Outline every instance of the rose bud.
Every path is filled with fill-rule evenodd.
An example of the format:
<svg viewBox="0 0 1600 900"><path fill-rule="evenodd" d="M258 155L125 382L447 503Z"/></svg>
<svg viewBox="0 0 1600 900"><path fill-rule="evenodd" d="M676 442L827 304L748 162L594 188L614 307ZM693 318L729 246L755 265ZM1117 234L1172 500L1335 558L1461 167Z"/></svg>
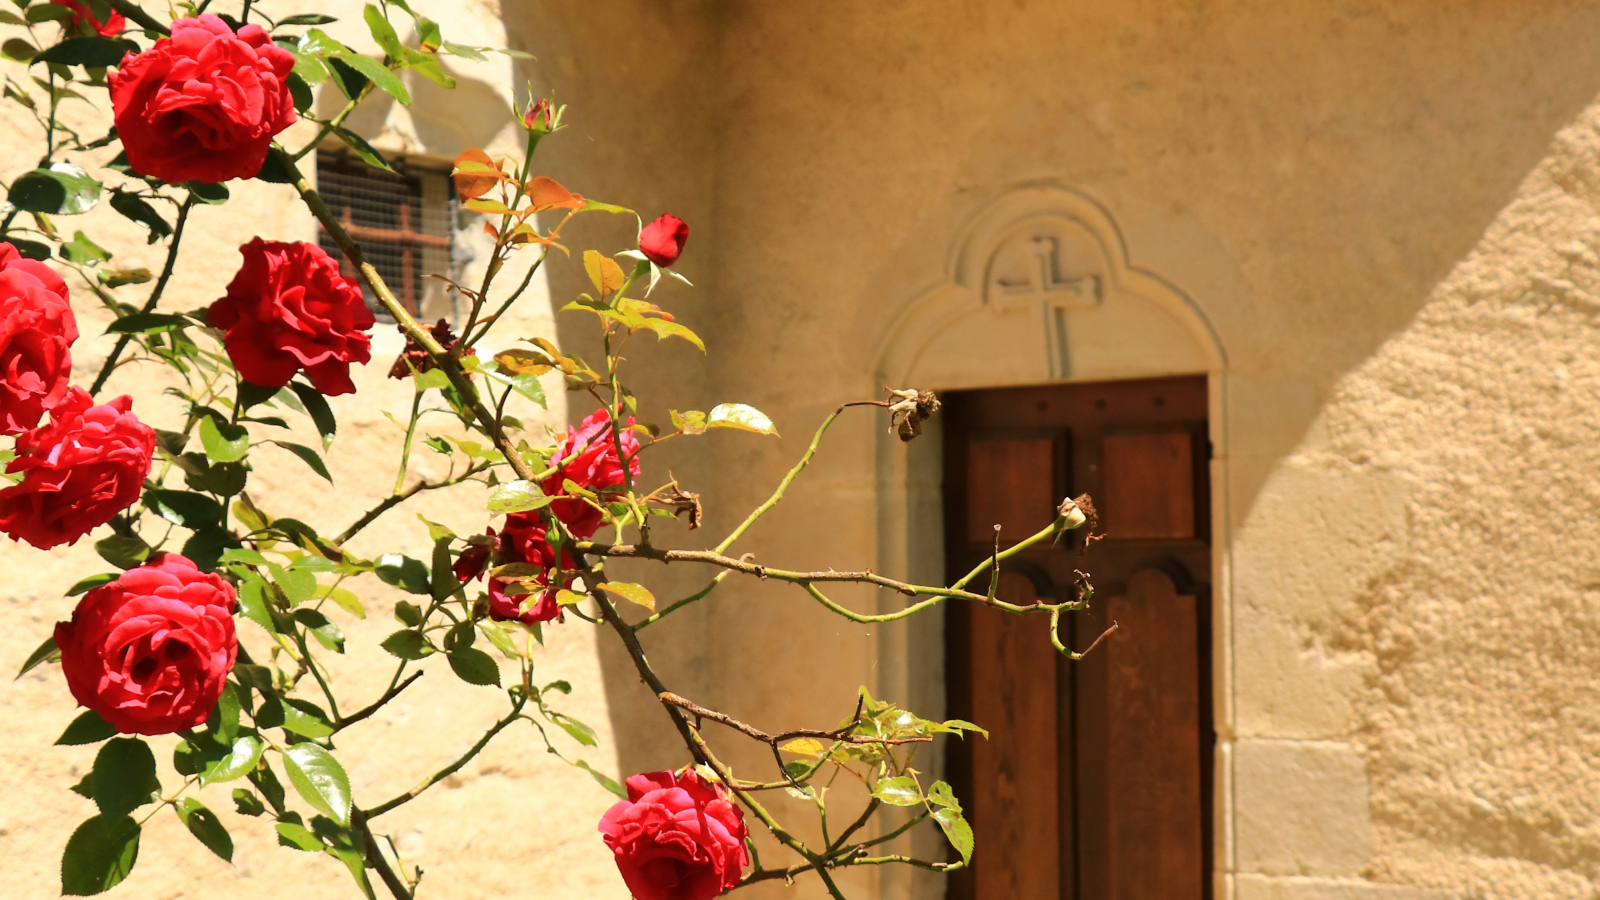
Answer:
<svg viewBox="0 0 1600 900"><path fill-rule="evenodd" d="M744 842L747 832L741 810L727 799L725 787L708 783L691 769L678 776L669 771L631 776L626 782L629 800L618 802L605 813L598 827L630 892L638 900L709 900L738 885L748 857Z"/></svg>
<svg viewBox="0 0 1600 900"><path fill-rule="evenodd" d="M639 236L639 250L652 262L661 267L668 267L674 264L680 255L687 240L689 231L686 223L680 219L669 214L664 214L642 229Z"/></svg>
<svg viewBox="0 0 1600 900"><path fill-rule="evenodd" d="M126 395L96 407L83 389L72 387L51 413L52 422L17 437L16 456L7 467L7 473L25 473L22 482L0 490L0 531L42 549L75 542L89 531L109 521L136 501L150 468L156 442L155 432L130 413L132 400Z"/></svg>
<svg viewBox="0 0 1600 900"><path fill-rule="evenodd" d="M528 130L542 135L550 132L553 127L553 108L547 99L539 99L531 103L523 117L523 124Z"/></svg>
<svg viewBox="0 0 1600 900"><path fill-rule="evenodd" d="M350 364L370 361L370 338L367 332L376 320L365 304L359 284L341 274L337 262L315 244L268 242L258 237L240 248L245 262L228 287L226 296L208 308L208 323L225 331L225 348L242 378L261 387L283 387L302 368L318 392L331 396L355 392L349 373Z"/></svg>
<svg viewBox="0 0 1600 900"><path fill-rule="evenodd" d="M40 261L23 259L10 243L0 243L0 434L13 435L35 428L45 412L55 407L67 393L71 371L70 345L79 337L65 282L49 267Z"/></svg>
<svg viewBox="0 0 1600 900"><path fill-rule="evenodd" d="M170 38L161 38L148 51L125 55L118 70L107 77L117 132L132 170L173 183L195 181L214 183L256 176L262 167L274 136L298 120L286 79L295 64L294 54L275 45L260 25L246 24L236 33L218 16L207 15L172 22Z"/></svg>
<svg viewBox="0 0 1600 900"><path fill-rule="evenodd" d="M513 513L507 515L503 530L498 537L497 565L523 564L539 568L538 576L521 576L515 581L491 576L488 586L490 618L503 621L517 620L529 624L557 619L562 613L556 598L557 591L570 586L572 577L565 578L559 586L550 586L545 571L558 565L559 555L547 540L547 531L538 513ZM514 585L519 585L526 592L507 592Z"/></svg>
<svg viewBox="0 0 1600 900"><path fill-rule="evenodd" d="M626 483L612 435L611 420L603 407L587 416L576 430L569 427L569 435L552 455L552 462L559 463L576 453L580 454L572 462L562 466L541 484L542 491L551 496L564 495L564 482L568 480L597 494ZM580 497L565 497L551 502L549 509L576 539L588 540L600 526L604 517L600 510ZM637 477L641 470L637 455L641 446L631 428L635 422L630 416L620 437L623 453L628 457L630 475Z"/></svg>
<svg viewBox="0 0 1600 900"><path fill-rule="evenodd" d="M202 726L216 704L238 652L233 615L236 604L235 590L218 575L200 572L190 560L177 554L163 554L84 595L69 621L56 625L55 637L69 689L80 704L96 712L123 733L162 735Z"/></svg>
<svg viewBox="0 0 1600 900"><path fill-rule="evenodd" d="M49 0L55 5L64 7L73 11L71 22L71 31L79 33L88 32L108 37L119 35L125 30L126 24L124 16L112 8L104 24L94 15L85 0Z"/></svg>

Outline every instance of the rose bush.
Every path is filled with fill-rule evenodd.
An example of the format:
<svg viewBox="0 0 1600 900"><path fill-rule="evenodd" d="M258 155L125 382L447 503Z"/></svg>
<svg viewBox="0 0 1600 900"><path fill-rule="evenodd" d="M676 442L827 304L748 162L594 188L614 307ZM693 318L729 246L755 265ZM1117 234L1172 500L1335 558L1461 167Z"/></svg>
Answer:
<svg viewBox="0 0 1600 900"><path fill-rule="evenodd" d="M736 886L749 859L744 843L747 833L742 811L729 800L725 787L707 782L692 769L679 773L664 771L632 776L626 780L628 798L612 806L600 821L599 829L612 853L625 882L637 900L708 900Z"/></svg>
<svg viewBox="0 0 1600 900"><path fill-rule="evenodd" d="M208 322L226 333L225 348L244 380L265 387L282 388L302 369L318 391L329 396L355 392L349 373L350 364L370 362L370 330L376 320L365 304L359 285L341 274L337 263L315 244L268 242L258 237L239 249L245 260L223 297L208 309Z"/></svg>
<svg viewBox="0 0 1600 900"><path fill-rule="evenodd" d="M83 389L72 387L51 412L51 423L16 438L16 457L7 465L7 473L23 473L22 481L0 491L0 531L42 549L73 543L138 501L145 477L150 473L156 434L131 413L132 397L122 396L97 406Z"/></svg>
<svg viewBox="0 0 1600 900"><path fill-rule="evenodd" d="M590 414L575 428L569 428L567 437L554 451L551 459L559 462L552 474L542 482L542 488L548 495L558 497L550 506L551 511L574 537L583 539L591 538L601 525L604 515L601 503L630 477L637 477L641 472L638 457L640 444L632 429L636 423L632 417L626 419L618 439L613 439L613 423L607 411L603 409ZM568 482L595 495L596 501L570 494L566 486ZM627 477L624 474L623 456L627 459ZM620 443L622 458L616 452Z"/></svg>
<svg viewBox="0 0 1600 900"><path fill-rule="evenodd" d="M126 56L118 69L107 78L116 126L130 166L139 173L174 183L193 181L212 183L255 176L262 168L273 137L298 120L286 78L295 65L295 55L275 45L266 31L256 24L245 25L236 32L215 14L172 22L170 38L159 39L150 50Z"/></svg>
<svg viewBox="0 0 1600 900"><path fill-rule="evenodd" d="M70 621L57 624L54 639L61 652L63 673L73 697L124 733L151 735L168 734L201 726L215 706L238 653L233 615L237 603L233 587L214 573L201 573L191 560L176 554L163 554L84 595Z"/></svg>
<svg viewBox="0 0 1600 900"><path fill-rule="evenodd" d="M520 110L521 158L466 149L451 172L460 215L488 238L469 278L441 271L455 308L427 327L395 296L300 169L300 160L337 139L374 167L390 164L344 123L375 92L409 104L408 80L453 85L444 57L482 58L491 50L451 43L440 26L394 0L364 7L371 45L350 47L320 29L322 13L269 17L249 2L172 22L166 6L56 0L56 6L18 2L4 56L38 64L7 75L5 98L38 124L41 154L15 159L0 225L0 432L13 441L0 500L0 532L45 550L94 534L93 549L113 572L90 573L63 591L82 600L22 666L24 674L59 659L68 694L86 707L57 743L101 746L88 776L69 786L97 809L63 845L62 893L99 894L129 877L147 820L166 806L207 849L231 861L233 841L193 788L228 785L242 821L262 820L283 847L332 856L363 896L416 900L422 871L384 833L387 816L460 769L511 727L622 799L601 818L600 835L630 892L641 900L701 900L763 881L815 876L836 900L839 869L904 863L944 872L967 865L974 841L951 787L912 768L915 749L939 735L970 736L976 724L927 720L860 690L853 715L833 727L770 733L675 693L647 656L653 625L739 576L794 586L798 599L873 628L952 601L1050 618L1050 639L1060 652L1059 618L1088 598L1015 606L994 594L1000 561L1087 522L1074 500L1063 501L1053 522L950 584L901 583L864 568L799 571L733 549L807 469L831 423L849 407L872 408L910 441L939 406L933 394L908 388L841 404L772 493L714 546L682 550L661 530L702 527L701 495L640 458L670 440L683 447L716 428L774 436L772 420L741 402L694 410L652 407L629 386L646 333L708 349L702 338L663 306L678 288L689 225L669 214L646 224L628 208L579 195L536 169L535 150L562 130L563 106L539 97ZM598 744L597 732L560 708L575 685L534 675L546 647L589 625L617 640L681 743L681 768L617 780L577 754ZM363 297L374 298L406 337L388 375L411 381L410 415L396 415L394 489L368 498L344 482L331 487L351 523L335 532L312 513L283 508L281 460L334 483L338 409L324 398L354 392L350 366L369 363L374 316ZM348 730L361 728L426 672L498 694L506 712L484 734L450 736L465 751L410 789L383 799L350 779L341 762ZM363 281L358 284L319 246L252 239L223 297L202 311L175 309L164 292L193 269L177 265L191 214L231 202L227 179L256 177L291 188ZM494 333L546 264L571 258L590 284L562 308L595 328L594 365L544 335ZM410 520L409 545L363 556L371 525L426 491L481 497L460 537L444 523ZM381 603L397 625L379 642L392 670L354 678L327 658L346 651L345 624ZM66 224L102 202L166 249L160 272L113 267L124 257L96 243L99 214ZM948 838L948 858L923 860L879 845L899 832L867 828L884 805L914 807L900 831L927 819ZM647 584L620 579L655 564L715 570L699 591L662 605ZM569 220L596 213L630 224L614 253L570 247ZM903 606L861 614L828 597L837 584L870 584L907 598ZM563 434L545 427L546 389L563 387L593 412ZM103 341L77 343L73 303L91 303L111 319ZM818 842L784 819L841 812L854 824ZM759 742L763 771L734 771L722 742L729 736ZM102 138L83 132L103 89L112 114ZM297 149L273 140L300 117L315 123ZM533 255L518 286L495 280L517 254ZM161 427L141 423L126 386ZM763 866L747 813L773 857ZM74 368L98 372L86 386L69 384ZM411 757L394 752L376 763L403 768Z"/></svg>
<svg viewBox="0 0 1600 900"><path fill-rule="evenodd" d="M42 262L21 258L13 245L0 242L0 434L13 435L35 428L46 411L55 407L66 394L71 373L71 347L78 337L76 320L69 303L67 286L60 276Z"/></svg>

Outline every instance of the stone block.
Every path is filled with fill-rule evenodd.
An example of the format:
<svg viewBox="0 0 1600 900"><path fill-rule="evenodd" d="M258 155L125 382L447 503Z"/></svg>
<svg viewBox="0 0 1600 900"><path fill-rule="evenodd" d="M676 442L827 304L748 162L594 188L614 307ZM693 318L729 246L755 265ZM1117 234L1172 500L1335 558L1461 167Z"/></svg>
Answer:
<svg viewBox="0 0 1600 900"><path fill-rule="evenodd" d="M1306 877L1273 877L1258 875L1242 874L1235 877L1233 900L1447 900L1457 895L1433 889L1373 882L1360 879L1337 879Z"/></svg>
<svg viewBox="0 0 1600 900"><path fill-rule="evenodd" d="M1234 802L1237 869L1267 875L1333 876L1355 875L1369 859L1373 841L1373 828L1368 805L1368 782L1360 749L1350 744L1318 741L1242 740L1234 745Z"/></svg>

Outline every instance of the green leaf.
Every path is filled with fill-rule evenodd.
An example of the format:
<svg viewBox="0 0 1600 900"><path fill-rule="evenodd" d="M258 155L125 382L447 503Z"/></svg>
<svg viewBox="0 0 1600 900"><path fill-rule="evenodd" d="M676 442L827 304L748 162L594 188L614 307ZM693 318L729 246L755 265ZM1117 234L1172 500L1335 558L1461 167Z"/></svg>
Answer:
<svg viewBox="0 0 1600 900"><path fill-rule="evenodd" d="M70 19L73 15L73 10L52 4L36 4L29 7L25 13L25 22L35 24L46 21Z"/></svg>
<svg viewBox="0 0 1600 900"><path fill-rule="evenodd" d="M958 813L962 811L962 807L949 784L943 781L935 781L931 786L927 795L927 799L937 805L955 810Z"/></svg>
<svg viewBox="0 0 1600 900"><path fill-rule="evenodd" d="M952 845L962 857L963 861L969 862L974 848L974 835L970 826L956 808L942 808L933 811L933 817L939 825Z"/></svg>
<svg viewBox="0 0 1600 900"><path fill-rule="evenodd" d="M318 57L333 56L348 52L349 48L319 29L313 28L303 34L297 45L298 53L305 55Z"/></svg>
<svg viewBox="0 0 1600 900"><path fill-rule="evenodd" d="M220 529L206 529L194 533L183 545L181 553L195 563L196 567L202 571L214 571L221 554L228 549L240 546L240 542L229 533Z"/></svg>
<svg viewBox="0 0 1600 900"><path fill-rule="evenodd" d="M455 534L449 527L442 524L431 521L419 513L417 517L425 526L428 530L429 534L431 540L436 542L441 540L457 538Z"/></svg>
<svg viewBox="0 0 1600 900"><path fill-rule="evenodd" d="M655 599L652 593L645 587L636 583L616 582L609 582L598 585L599 589L639 605L653 612L655 608Z"/></svg>
<svg viewBox="0 0 1600 900"><path fill-rule="evenodd" d="M146 268L141 268L131 269L105 269L97 273L97 279L102 285L113 288L129 284L142 284L151 281L155 276Z"/></svg>
<svg viewBox="0 0 1600 900"><path fill-rule="evenodd" d="M231 549L223 554L221 558L221 562L236 562L259 566L265 566L269 564L267 558L256 550L245 548Z"/></svg>
<svg viewBox="0 0 1600 900"><path fill-rule="evenodd" d="M40 242L22 239L8 235L7 239L16 249L22 258L45 262L51 258L51 250L49 246Z"/></svg>
<svg viewBox="0 0 1600 900"><path fill-rule="evenodd" d="M27 62L37 55L38 49L27 41L19 38L9 38L0 45L0 54L9 59L21 62Z"/></svg>
<svg viewBox="0 0 1600 900"><path fill-rule="evenodd" d="M348 828L351 806L351 793L347 775L335 758L320 746L312 743L301 743L283 750L284 763L291 783L302 797L315 808Z"/></svg>
<svg viewBox="0 0 1600 900"><path fill-rule="evenodd" d="M486 507L491 514L499 514L525 512L542 508L550 504L554 498L547 496L537 483L521 480L513 480L500 485L491 493Z"/></svg>
<svg viewBox="0 0 1600 900"><path fill-rule="evenodd" d="M297 56L294 68L285 79L285 83L289 90L296 111L303 114L310 110L315 100L310 81L305 74L309 72L320 72L321 80L326 80L326 69L316 60Z"/></svg>
<svg viewBox="0 0 1600 900"><path fill-rule="evenodd" d="M33 669L42 664L59 660L61 655L53 636L48 638L30 654L19 671L15 679L19 679Z"/></svg>
<svg viewBox="0 0 1600 900"><path fill-rule="evenodd" d="M304 405L306 412L310 415L317 430L323 441L324 450L330 445L337 431L337 423L335 417L324 396L312 386L298 381L292 381L289 386Z"/></svg>
<svg viewBox="0 0 1600 900"><path fill-rule="evenodd" d="M230 744L237 738L242 706L238 692L232 682L224 682L223 688L219 696L215 710L217 718L216 733L223 743Z"/></svg>
<svg viewBox="0 0 1600 900"><path fill-rule="evenodd" d="M148 242L152 243L171 234L172 228L147 201L136 196L114 188L110 202L112 209L128 219L144 226L149 231Z"/></svg>
<svg viewBox="0 0 1600 900"><path fill-rule="evenodd" d="M593 747L598 745L597 735L593 728L575 719L560 713L551 713L552 720L575 740L585 746Z"/></svg>
<svg viewBox="0 0 1600 900"><path fill-rule="evenodd" d="M509 658L514 658L518 656L517 650L505 628L490 619L482 619L477 624L478 628L502 654Z"/></svg>
<svg viewBox="0 0 1600 900"><path fill-rule="evenodd" d="M94 799L103 816L112 817L124 815L151 801L153 794L161 789L155 773L156 765L153 753L141 739L134 737L120 737L109 740L97 754L93 767Z"/></svg>
<svg viewBox="0 0 1600 900"><path fill-rule="evenodd" d="M475 643L476 631L471 620L466 620L456 624L446 631L443 641L443 647L447 653L470 647Z"/></svg>
<svg viewBox="0 0 1600 900"><path fill-rule="evenodd" d="M275 440L271 442L290 451L304 462L316 473L332 484L333 479L320 455L314 450L306 446L294 443Z"/></svg>
<svg viewBox="0 0 1600 900"><path fill-rule="evenodd" d="M585 770L604 788L614 794L625 799L629 796L626 789L616 781L604 773L599 771L583 760L575 760L574 765Z"/></svg>
<svg viewBox="0 0 1600 900"><path fill-rule="evenodd" d="M379 558L375 573L385 583L399 587L411 593L427 596L431 594L430 580L428 568L416 559L398 554L387 554Z"/></svg>
<svg viewBox="0 0 1600 900"><path fill-rule="evenodd" d="M194 798L185 798L173 806L174 810L188 830L204 845L223 860L231 862L234 848L231 837L216 815Z"/></svg>
<svg viewBox="0 0 1600 900"><path fill-rule="evenodd" d="M110 252L96 244L85 235L83 231L79 230L74 233L73 240L62 244L60 250L62 258L81 265L93 267L110 260L112 256Z"/></svg>
<svg viewBox="0 0 1600 900"><path fill-rule="evenodd" d="M200 420L199 431L202 445L209 461L226 463L239 461L245 457L249 446L249 438L246 429L242 426L221 422L215 416L205 416Z"/></svg>
<svg viewBox="0 0 1600 900"><path fill-rule="evenodd" d="M247 778L260 792L262 796L274 811L281 816L285 814L285 791L270 766L264 765L249 774Z"/></svg>
<svg viewBox="0 0 1600 900"><path fill-rule="evenodd" d="M409 630L402 630L394 633L381 642L380 646L392 655L403 660L418 660L432 652L428 647L422 635L415 631Z"/></svg>
<svg viewBox="0 0 1600 900"><path fill-rule="evenodd" d="M338 586L319 586L316 595L316 599L329 598L344 611L358 618L364 619L366 614L363 605L358 597L348 589Z"/></svg>
<svg viewBox="0 0 1600 900"><path fill-rule="evenodd" d="M396 603L394 614L396 619L402 623L413 628L420 624L422 619L420 607L408 601L403 600Z"/></svg>
<svg viewBox="0 0 1600 900"><path fill-rule="evenodd" d="M235 788L232 793L232 798L235 804L237 812L241 815L253 817L258 817L265 812L266 808L260 799L252 792L245 788Z"/></svg>
<svg viewBox="0 0 1600 900"><path fill-rule="evenodd" d="M240 614L259 625L270 634L278 633L268 605L265 582L256 577L241 581L237 594Z"/></svg>
<svg viewBox="0 0 1600 900"><path fill-rule="evenodd" d="M8 201L20 210L55 215L74 215L86 212L97 205L102 187L101 183L92 178L80 167L66 163L55 163L48 169L35 169L20 176L12 183L8 193Z"/></svg>
<svg viewBox="0 0 1600 900"><path fill-rule="evenodd" d="M334 17L323 14L295 14L278 20L277 27L326 24L339 21Z"/></svg>
<svg viewBox="0 0 1600 900"><path fill-rule="evenodd" d="M208 184L192 180L185 185L193 197L209 205L219 205L227 202L230 196L230 192L226 186L221 184Z"/></svg>
<svg viewBox="0 0 1600 900"><path fill-rule="evenodd" d="M436 601L440 601L461 589L461 584L452 570L452 561L449 548L450 538L436 538L432 556L431 595Z"/></svg>
<svg viewBox="0 0 1600 900"><path fill-rule="evenodd" d="M140 826L127 816L96 816L83 822L68 840L62 859L62 894L70 896L89 896L105 892L123 881L131 872L138 857Z"/></svg>
<svg viewBox="0 0 1600 900"><path fill-rule="evenodd" d="M896 806L915 806L922 802L921 792L914 777L900 776L895 778L879 779L873 787L872 796L885 803Z"/></svg>
<svg viewBox="0 0 1600 900"><path fill-rule="evenodd" d="M322 710L308 701L290 698L282 700L283 729L307 738L322 738L332 735L335 729Z"/></svg>
<svg viewBox="0 0 1600 900"><path fill-rule="evenodd" d="M348 99L356 99L371 81L342 59L334 56L330 56L322 59L331 80Z"/></svg>
<svg viewBox="0 0 1600 900"><path fill-rule="evenodd" d="M291 606L306 602L314 596L317 586L314 573L304 569L288 569L269 562L268 567L272 575L272 580L283 590L285 597Z"/></svg>
<svg viewBox="0 0 1600 900"><path fill-rule="evenodd" d="M307 608L293 611L292 617L303 624L317 641L328 649L343 653L345 638L341 630L324 615L316 610Z"/></svg>
<svg viewBox="0 0 1600 900"><path fill-rule="evenodd" d="M264 749L264 743L257 737L246 735L234 739L228 755L212 764L204 770L200 780L202 786L234 780L245 776L255 770L259 759Z"/></svg>
<svg viewBox="0 0 1600 900"><path fill-rule="evenodd" d="M375 148L361 136L344 127L336 127L333 132L350 147L358 157L369 165L384 171L394 172L393 168Z"/></svg>
<svg viewBox="0 0 1600 900"><path fill-rule="evenodd" d="M209 528L217 528L221 526L224 511L221 502L204 494L163 489L151 489L145 493L146 501L157 514L171 522L196 531Z"/></svg>
<svg viewBox="0 0 1600 900"><path fill-rule="evenodd" d="M153 334L174 331L194 324L192 320L183 315L137 312L122 317L112 322L107 328L106 334Z"/></svg>
<svg viewBox="0 0 1600 900"><path fill-rule="evenodd" d="M321 840L308 829L298 822L288 821L279 821L275 827L280 839L279 843L284 846L310 852L321 852L324 848Z"/></svg>
<svg viewBox="0 0 1600 900"><path fill-rule="evenodd" d="M404 85L394 73L380 62L367 56L352 51L338 54L333 58L344 63L372 81L377 88L391 95L404 106L411 106L411 97Z"/></svg>
<svg viewBox="0 0 1600 900"><path fill-rule="evenodd" d="M498 667L493 658L482 651L467 647L462 647L446 655L451 668L459 677L471 684L499 686L500 682L500 675Z"/></svg>
<svg viewBox="0 0 1600 900"><path fill-rule="evenodd" d="M404 51L393 26L388 22L383 13L375 5L368 3L364 9L363 17L375 42L393 59L398 61L404 58Z"/></svg>
<svg viewBox="0 0 1600 900"><path fill-rule="evenodd" d="M705 428L734 428L762 434L777 434L772 421L764 414L753 407L743 404L724 403L713 408L706 418Z"/></svg>
<svg viewBox="0 0 1600 900"><path fill-rule="evenodd" d="M127 53L139 53L139 46L131 41L101 36L72 38L46 49L33 58L33 64L42 62L90 67L107 67L119 65Z"/></svg>
<svg viewBox="0 0 1600 900"><path fill-rule="evenodd" d="M73 746L92 744L113 737L118 733L116 728L93 710L87 710L73 720L54 744Z"/></svg>
<svg viewBox="0 0 1600 900"><path fill-rule="evenodd" d="M64 595L70 597L78 596L98 587L116 580L121 573L101 573L87 577L74 584Z"/></svg>
<svg viewBox="0 0 1600 900"><path fill-rule="evenodd" d="M94 547L98 554L109 563L125 570L137 567L149 556L150 548L143 541L136 537L127 537L119 535L111 535L95 543Z"/></svg>

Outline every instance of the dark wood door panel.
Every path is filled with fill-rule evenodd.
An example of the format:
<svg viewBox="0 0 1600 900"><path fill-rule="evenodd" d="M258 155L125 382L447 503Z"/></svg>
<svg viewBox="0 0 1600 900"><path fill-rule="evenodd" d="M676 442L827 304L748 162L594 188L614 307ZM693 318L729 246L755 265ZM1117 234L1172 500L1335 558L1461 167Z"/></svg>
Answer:
<svg viewBox="0 0 1600 900"><path fill-rule="evenodd" d="M980 607L971 616L972 676L972 709L990 732L988 740L972 737L972 824L979 849L974 866L976 897L1021 900L1060 900L1060 877L1057 808L1060 770L1058 765L1056 655L1049 641L1047 617L1018 616ZM996 597L1020 605L1034 602L1037 596L1029 579L1015 572L1002 575Z"/></svg>
<svg viewBox="0 0 1600 900"><path fill-rule="evenodd" d="M995 524L1007 545L1043 527L1062 498L1088 492L1104 514L1099 541L1085 542L1083 533L1023 552L1007 564L1029 574L1002 575L1001 596L1019 603L1043 595L1066 600L1079 569L1091 574L1097 593L1089 609L1064 618L1061 638L1081 651L1114 620L1120 629L1082 662L1071 662L1052 651L1045 616L1010 616L967 603L947 608L946 637L950 713L990 729L990 739L952 743L948 776L969 806L978 846L972 867L949 879L950 900L1210 900L1210 763L1214 739L1209 712L1210 483L1206 379L1192 377L957 393L945 397L945 511L947 564L954 578L993 553Z"/></svg>

